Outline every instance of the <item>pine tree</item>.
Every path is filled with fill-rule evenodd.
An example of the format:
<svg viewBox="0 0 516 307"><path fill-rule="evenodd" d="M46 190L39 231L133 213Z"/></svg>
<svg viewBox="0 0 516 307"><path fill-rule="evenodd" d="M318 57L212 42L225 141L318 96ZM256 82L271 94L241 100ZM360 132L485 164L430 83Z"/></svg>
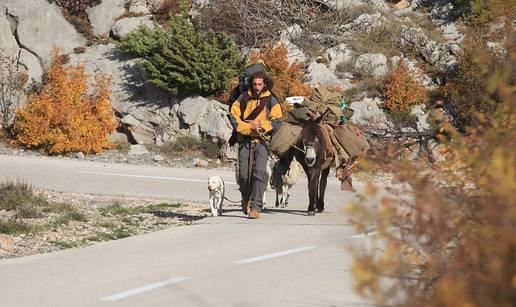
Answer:
<svg viewBox="0 0 516 307"><path fill-rule="evenodd" d="M141 64L145 70L148 81L157 86L166 90L174 96L183 96L195 93L206 95L214 94L218 90L226 88L228 79L236 74L236 67L239 56L234 42L224 34L216 35L213 31L199 32L185 16L175 16L170 19L166 31L157 26L153 31L143 26L126 36L118 45L122 51L141 58Z"/></svg>

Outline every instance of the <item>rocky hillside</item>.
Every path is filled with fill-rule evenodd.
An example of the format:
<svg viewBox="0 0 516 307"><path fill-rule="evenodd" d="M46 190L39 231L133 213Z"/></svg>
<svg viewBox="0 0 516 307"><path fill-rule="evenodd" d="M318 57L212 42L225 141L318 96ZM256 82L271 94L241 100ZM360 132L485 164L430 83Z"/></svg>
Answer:
<svg viewBox="0 0 516 307"><path fill-rule="evenodd" d="M26 89L37 89L43 81L44 74L51 64L52 49L58 47L68 58L68 63L73 65L84 64L88 74L99 70L112 78L111 103L121 124L111 136L111 141L161 145L174 139L181 134L224 141L229 138L231 130L227 117L228 107L211 98L193 94L173 96L147 82L138 59L123 53L117 47L116 42L141 25L151 28L162 26L163 15L177 13L178 1L160 0L123 0L75 1L77 7L70 7L73 1L23 0L4 0L0 5L0 49L4 55L13 55L16 59L19 70L26 73L29 79ZM384 98L379 91L386 77L400 62L404 62L426 88L431 89L442 82L448 72L456 64L463 36L459 31L453 1L402 0L397 3L380 0L356 0L326 1L308 1L299 7L299 16L291 16L287 5L279 1L264 7L272 10L279 25L263 41L283 44L287 47L289 63L299 62L303 64L307 82L311 85L321 84L340 87L349 93L355 113L353 120L375 135L383 135L400 131L399 125L386 114L382 106ZM233 1L192 1L188 12L197 25L220 30L208 22L213 16L208 14L221 8L226 3L231 6ZM410 111L413 121L402 130L408 132L423 132L430 129L424 104L418 103ZM242 37L233 36L244 54L249 49ZM234 9L243 14L250 13L239 9L254 9L250 3ZM303 20L313 15L314 10L323 19Z"/></svg>

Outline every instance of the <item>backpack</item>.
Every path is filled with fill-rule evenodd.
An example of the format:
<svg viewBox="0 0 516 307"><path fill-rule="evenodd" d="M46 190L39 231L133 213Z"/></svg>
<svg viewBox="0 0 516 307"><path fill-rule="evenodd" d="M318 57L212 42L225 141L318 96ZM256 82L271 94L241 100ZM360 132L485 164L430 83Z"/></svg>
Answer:
<svg viewBox="0 0 516 307"><path fill-rule="evenodd" d="M246 93L251 86L251 82L250 78L255 72L262 71L266 73L266 68L262 63L258 63L245 67L239 77L239 82L237 86L232 90L229 99L230 109L233 102L239 98L243 93ZM270 91L272 88L272 83L269 77L265 82L267 87Z"/></svg>

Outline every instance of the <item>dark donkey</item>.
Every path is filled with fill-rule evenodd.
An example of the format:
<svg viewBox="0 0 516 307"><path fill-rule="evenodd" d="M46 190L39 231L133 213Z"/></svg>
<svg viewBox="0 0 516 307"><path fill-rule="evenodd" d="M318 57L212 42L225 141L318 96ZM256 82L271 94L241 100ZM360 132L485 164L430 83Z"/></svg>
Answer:
<svg viewBox="0 0 516 307"><path fill-rule="evenodd" d="M304 122L300 140L297 145L298 149L294 150L296 159L300 162L307 176L308 180L309 198L308 215L312 216L315 215L315 209L321 214L324 210L324 199L327 183L327 179L329 172L334 160L333 153L328 151L326 141L329 141L329 138L325 138L322 124L320 122L322 115L318 120L308 121Z"/></svg>

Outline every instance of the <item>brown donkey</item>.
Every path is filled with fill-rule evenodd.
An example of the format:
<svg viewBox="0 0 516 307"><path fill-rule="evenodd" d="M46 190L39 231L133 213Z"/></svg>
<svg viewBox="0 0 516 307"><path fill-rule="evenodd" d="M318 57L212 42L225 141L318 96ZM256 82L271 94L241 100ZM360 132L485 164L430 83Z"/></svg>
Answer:
<svg viewBox="0 0 516 307"><path fill-rule="evenodd" d="M315 215L315 208L319 214L324 211L324 199L328 175L334 160L328 133L320 122L321 117L317 120L304 122L300 140L294 150L296 159L300 162L308 178L309 201L308 212L309 217Z"/></svg>

